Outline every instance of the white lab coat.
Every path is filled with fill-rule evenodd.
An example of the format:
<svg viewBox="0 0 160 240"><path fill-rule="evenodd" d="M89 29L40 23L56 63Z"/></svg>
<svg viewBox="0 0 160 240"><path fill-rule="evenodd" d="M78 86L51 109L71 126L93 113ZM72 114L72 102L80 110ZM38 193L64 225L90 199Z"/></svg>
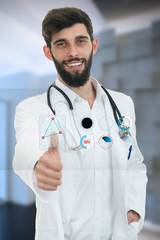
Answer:
<svg viewBox="0 0 160 240"><path fill-rule="evenodd" d="M37 209L36 220L36 235L35 240L64 240L64 228L67 232L67 227L62 221L62 211L59 202L60 195L70 194L69 200L66 199L66 208L63 214L66 214L66 219L70 217L70 215L74 201L74 191L72 191L72 184L74 184L75 177L74 170L72 175L64 180L70 185L71 192L65 194L65 188L63 194L60 186L57 191L46 191L39 189L36 185L36 179L33 171L35 163L45 151L39 149L39 143L39 116L44 115L53 115L50 109L47 105L47 98L46 93L44 94L27 99L18 105L16 111L15 124L17 143L14 156L13 167L15 171L29 187L33 190L36 195L36 205ZM133 103L130 97L120 93L108 90L110 93L122 114L130 117L132 121L132 127L131 129L133 149L130 160L127 160L128 154L128 147L122 146L119 142L118 126L115 126L110 129L110 135L114 139L114 143L112 147L112 158L113 180L114 204L116 208L116 214L113 226L113 234L111 240L137 240L137 234L141 229L143 225L145 210L146 185L147 181L146 172L146 166L142 163L143 158L137 146L135 134L135 116ZM140 221L136 223L127 224L127 212L132 209L139 213L141 217ZM107 97L105 107L108 116L113 116L111 105ZM68 113L59 108L57 115L68 114ZM56 99L56 90L52 90L51 98ZM66 128L71 128L70 123ZM74 134L73 127L70 131Z"/></svg>

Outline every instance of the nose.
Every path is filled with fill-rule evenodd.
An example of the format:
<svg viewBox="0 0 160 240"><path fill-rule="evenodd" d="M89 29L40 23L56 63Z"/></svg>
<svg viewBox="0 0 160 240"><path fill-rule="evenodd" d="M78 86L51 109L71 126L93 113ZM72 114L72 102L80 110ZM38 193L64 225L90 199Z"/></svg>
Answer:
<svg viewBox="0 0 160 240"><path fill-rule="evenodd" d="M79 55L77 46L74 44L70 44L68 51L68 57L70 58L74 58L79 56L77 55Z"/></svg>

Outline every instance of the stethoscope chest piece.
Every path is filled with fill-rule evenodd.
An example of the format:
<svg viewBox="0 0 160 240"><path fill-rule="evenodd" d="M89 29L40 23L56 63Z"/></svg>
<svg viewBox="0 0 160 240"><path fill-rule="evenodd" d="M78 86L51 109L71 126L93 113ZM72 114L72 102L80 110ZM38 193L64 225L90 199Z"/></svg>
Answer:
<svg viewBox="0 0 160 240"><path fill-rule="evenodd" d="M130 140L131 134L129 130L127 130L129 129L125 130L125 126L124 128L119 130L119 135L122 140L126 142L126 141Z"/></svg>

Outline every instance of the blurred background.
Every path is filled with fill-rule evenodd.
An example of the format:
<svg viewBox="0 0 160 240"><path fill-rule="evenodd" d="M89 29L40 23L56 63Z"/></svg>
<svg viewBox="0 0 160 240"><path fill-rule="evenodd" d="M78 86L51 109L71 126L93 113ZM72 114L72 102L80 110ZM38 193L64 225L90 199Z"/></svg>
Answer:
<svg viewBox="0 0 160 240"><path fill-rule="evenodd" d="M147 175L149 180L147 190L146 215L144 227L139 236L139 240L160 240L160 149L159 145L160 127L160 0L82 0L78 1L70 0L67 1L63 0L30 0L26 1L14 0L0 0L0 28L1 32L0 45L0 161L0 240L11 240L15 239L34 240L34 225L35 209L34 202L35 198L32 192L12 170L12 163L16 141L15 137L14 122L15 109L18 103L28 97L45 92L47 88L57 77L56 71L52 62L47 60L43 53L42 47L45 43L41 35L41 23L48 10L58 7L71 6L78 7L87 12L92 19L95 35L99 40L99 49L93 60L92 75L107 88L122 92L131 96L134 101L137 119L136 123L137 127L137 138L138 144L143 155L148 169Z"/></svg>

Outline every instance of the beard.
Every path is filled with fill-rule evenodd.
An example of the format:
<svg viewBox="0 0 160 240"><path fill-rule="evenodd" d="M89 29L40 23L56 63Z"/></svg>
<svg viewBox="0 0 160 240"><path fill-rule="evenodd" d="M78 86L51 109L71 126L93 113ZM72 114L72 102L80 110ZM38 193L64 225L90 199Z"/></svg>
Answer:
<svg viewBox="0 0 160 240"><path fill-rule="evenodd" d="M52 53L51 54L56 68L58 73L62 79L68 86L73 87L77 87L84 86L87 81L89 80L91 67L92 63L93 52L91 50L90 56L89 54L89 59L87 60L84 58L76 58L70 59L66 61L65 60L61 62L60 62L54 57ZM84 69L80 74L79 71L75 71L74 74L73 74L69 72L64 69L64 64L70 62L73 61L83 61L83 63L85 64L85 68Z"/></svg>

